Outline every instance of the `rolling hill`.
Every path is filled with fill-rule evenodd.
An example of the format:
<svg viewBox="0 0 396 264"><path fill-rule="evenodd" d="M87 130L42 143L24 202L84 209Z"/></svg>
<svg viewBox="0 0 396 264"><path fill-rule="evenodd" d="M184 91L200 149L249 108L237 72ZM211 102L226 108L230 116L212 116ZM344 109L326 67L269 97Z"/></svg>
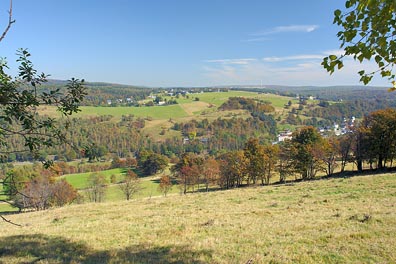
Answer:
<svg viewBox="0 0 396 264"><path fill-rule="evenodd" d="M0 237L0 258L3 263L245 263L250 260L254 263L394 263L396 259L394 248L396 241L396 178L394 174L325 179L315 181L195 194L180 196L176 194L166 197L155 197L124 202L74 205L47 211L8 215L9 219L22 226L14 226L3 222Z"/></svg>

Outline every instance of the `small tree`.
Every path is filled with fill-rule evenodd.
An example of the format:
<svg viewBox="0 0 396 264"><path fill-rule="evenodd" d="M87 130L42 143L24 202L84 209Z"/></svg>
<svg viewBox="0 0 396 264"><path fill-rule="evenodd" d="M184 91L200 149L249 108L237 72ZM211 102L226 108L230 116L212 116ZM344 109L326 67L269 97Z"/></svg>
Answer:
<svg viewBox="0 0 396 264"><path fill-rule="evenodd" d="M337 157L337 155L340 151L339 150L340 147L339 142L336 138L332 137L330 138L325 138L323 141L323 145L321 149L321 152L319 156L325 164L327 166L324 166L324 171L326 172L327 176L331 176L334 172L335 169L338 165L336 161Z"/></svg>
<svg viewBox="0 0 396 264"><path fill-rule="evenodd" d="M88 197L91 202L100 202L104 201L107 185L106 179L104 175L99 173L93 173L89 176L88 181L88 187L89 185L88 193Z"/></svg>
<svg viewBox="0 0 396 264"><path fill-rule="evenodd" d="M140 190L141 189L140 184L140 180L137 175L136 173L131 170L128 170L126 174L124 182L122 182L119 186L126 198L126 200L130 200L134 194L138 193Z"/></svg>
<svg viewBox="0 0 396 264"><path fill-rule="evenodd" d="M218 183L221 188L225 188L227 189L235 187L240 187L245 179L246 178L247 164L248 160L244 154L244 151L232 151L219 156L220 170L220 175L218 179Z"/></svg>
<svg viewBox="0 0 396 264"><path fill-rule="evenodd" d="M211 158L206 159L202 167L203 168L203 172L202 173L204 178L204 182L206 190L207 192L209 189L209 185L217 182L219 177L220 171L220 166L218 162L214 159L210 157Z"/></svg>
<svg viewBox="0 0 396 264"><path fill-rule="evenodd" d="M287 142L281 142L279 149L279 160L278 164L277 169L279 173L279 182L281 183L285 183L288 176L292 175L295 171L294 171L292 151L293 147L291 145L289 140L285 141Z"/></svg>
<svg viewBox="0 0 396 264"><path fill-rule="evenodd" d="M169 163L169 159L165 156L160 154L155 153L151 153L147 158L142 165L142 169L143 169L145 174L148 175L152 175L162 171L167 167Z"/></svg>
<svg viewBox="0 0 396 264"><path fill-rule="evenodd" d="M263 148L264 156L264 160L266 164L265 167L266 171L265 172L264 182L268 185L275 171L277 166L277 162L279 159L279 153L280 151L279 146L275 145L271 145L269 146L264 146Z"/></svg>
<svg viewBox="0 0 396 264"><path fill-rule="evenodd" d="M43 176L39 175L41 176L36 177L32 180L26 184L26 186L22 192L23 208L32 208L36 210L43 210L48 209L51 205L51 199L53 196L52 179L48 176Z"/></svg>
<svg viewBox="0 0 396 264"><path fill-rule="evenodd" d="M61 179L61 180L54 183L53 188L53 194L52 201L53 205L58 206L64 206L64 205L72 203L77 197L78 193L77 192L65 179Z"/></svg>
<svg viewBox="0 0 396 264"><path fill-rule="evenodd" d="M160 179L160 183L158 187L159 191L163 193L164 196L166 196L168 192L172 189L172 185L171 178L167 175L162 175Z"/></svg>
<svg viewBox="0 0 396 264"><path fill-rule="evenodd" d="M320 156L323 151L324 143L323 139L317 130L314 127L308 126L302 128L298 130L293 133L293 137L291 141L291 147L290 149L292 156L293 163L292 164L295 171L301 174L302 179L305 180L313 179L315 176L318 170L322 169L322 164L323 162L320 158Z"/></svg>

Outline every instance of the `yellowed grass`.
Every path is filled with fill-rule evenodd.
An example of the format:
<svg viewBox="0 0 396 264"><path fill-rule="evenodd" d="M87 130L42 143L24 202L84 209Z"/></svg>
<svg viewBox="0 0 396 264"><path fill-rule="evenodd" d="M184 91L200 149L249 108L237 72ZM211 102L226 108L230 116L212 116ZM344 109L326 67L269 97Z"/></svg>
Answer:
<svg viewBox="0 0 396 264"><path fill-rule="evenodd" d="M113 203L76 205L47 211L21 214L8 216L11 220L23 226L17 227L4 223L0 223L0 259L5 263L24 263L28 262L43 263L245 263L250 259L257 263L396 263L396 175L375 175L297 183L292 185L284 185L195 194L184 196L177 195Z"/></svg>
<svg viewBox="0 0 396 264"><path fill-rule="evenodd" d="M181 104L180 105L183 110L189 115L194 115L195 111L196 112L202 111L209 108L210 104L206 103L207 102L202 102L198 101L198 102L185 103Z"/></svg>

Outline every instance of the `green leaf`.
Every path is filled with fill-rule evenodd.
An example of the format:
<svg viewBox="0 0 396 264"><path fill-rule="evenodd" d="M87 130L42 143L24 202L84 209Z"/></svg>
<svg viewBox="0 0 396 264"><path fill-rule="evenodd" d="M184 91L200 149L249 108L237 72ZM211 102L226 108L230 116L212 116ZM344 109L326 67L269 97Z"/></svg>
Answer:
<svg viewBox="0 0 396 264"><path fill-rule="evenodd" d="M339 71L342 67L343 69L343 65L344 66L342 61L339 61L338 64L338 69Z"/></svg>
<svg viewBox="0 0 396 264"><path fill-rule="evenodd" d="M337 59L337 56L335 55L331 55L329 56L330 60L332 60L333 61Z"/></svg>

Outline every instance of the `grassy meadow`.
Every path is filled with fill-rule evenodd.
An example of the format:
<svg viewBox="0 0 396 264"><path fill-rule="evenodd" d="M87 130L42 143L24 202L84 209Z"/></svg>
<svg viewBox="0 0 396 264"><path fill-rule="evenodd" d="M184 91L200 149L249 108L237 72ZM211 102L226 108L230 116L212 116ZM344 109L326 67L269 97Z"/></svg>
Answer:
<svg viewBox="0 0 396 264"><path fill-rule="evenodd" d="M289 100L293 100L293 98L271 94L262 94L254 92L234 91L228 92L215 92L190 94L188 99L182 97L177 99L178 103L177 105L156 106L148 107L126 107L122 106L114 107L107 107L85 106L80 107L81 112L74 114L75 117L85 117L107 115L111 115L118 120L123 115L127 115L131 114L137 117L145 118L149 117L153 120L167 120L171 118L176 120L188 117L209 114L215 112L217 108L225 102L231 97L240 97L253 98L268 101L278 110L282 109ZM55 108L48 107L44 107L40 110L45 114L52 116L57 116ZM194 99L199 97L199 102ZM171 99L171 97L165 97L163 98Z"/></svg>
<svg viewBox="0 0 396 264"><path fill-rule="evenodd" d="M130 201L75 205L38 212L10 215L6 217L22 226L20 227L1 222L0 245L0 263L245 263L250 260L254 263L396 263L396 174L379 175L326 179L288 184L184 195L175 194L164 197L137 199Z"/></svg>
<svg viewBox="0 0 396 264"><path fill-rule="evenodd" d="M296 98L294 98L272 94L242 91L230 91L228 92L212 92L189 94L189 98L181 97L177 99L178 104L174 105L143 107L128 107L124 106L108 107L84 106L80 107L81 111L73 115L75 117L86 118L96 116L109 115L113 116L113 121L119 121L123 115L134 115L135 117L146 118L145 127L141 130L144 134L149 136L155 140L163 140L176 136L180 137L180 132L169 129L173 127L174 123L187 122L193 119L200 120L204 119L213 120L219 118L230 118L235 116L245 118L250 116L246 110L223 111L219 111L218 108L231 97L243 97L256 99L270 102L275 108L275 117L279 117L283 120L286 119L287 115L290 110L285 110L284 107L290 100L298 107ZM41 108L42 114L58 117L58 115L55 108L47 107ZM291 126L280 126L280 129L289 128ZM167 96L163 96L168 100L174 98ZM195 98L199 98L198 102Z"/></svg>
<svg viewBox="0 0 396 264"><path fill-rule="evenodd" d="M125 169L119 168L97 172L105 176L108 185L105 196L105 201L110 201L112 202L125 200L125 196L119 187L119 183L124 179L125 175ZM169 168L163 173L159 173L156 175L150 176L140 177L140 191L132 198L140 198L158 196L163 195L158 189L159 184L159 180L162 174L169 174ZM88 177L94 172L89 172L85 173L68 174L59 178L63 178L75 188L80 191L80 194L85 195L85 189L89 187ZM178 186L173 186L169 193L175 193L179 192ZM113 185L111 182L111 178L112 174L116 176L116 181Z"/></svg>

